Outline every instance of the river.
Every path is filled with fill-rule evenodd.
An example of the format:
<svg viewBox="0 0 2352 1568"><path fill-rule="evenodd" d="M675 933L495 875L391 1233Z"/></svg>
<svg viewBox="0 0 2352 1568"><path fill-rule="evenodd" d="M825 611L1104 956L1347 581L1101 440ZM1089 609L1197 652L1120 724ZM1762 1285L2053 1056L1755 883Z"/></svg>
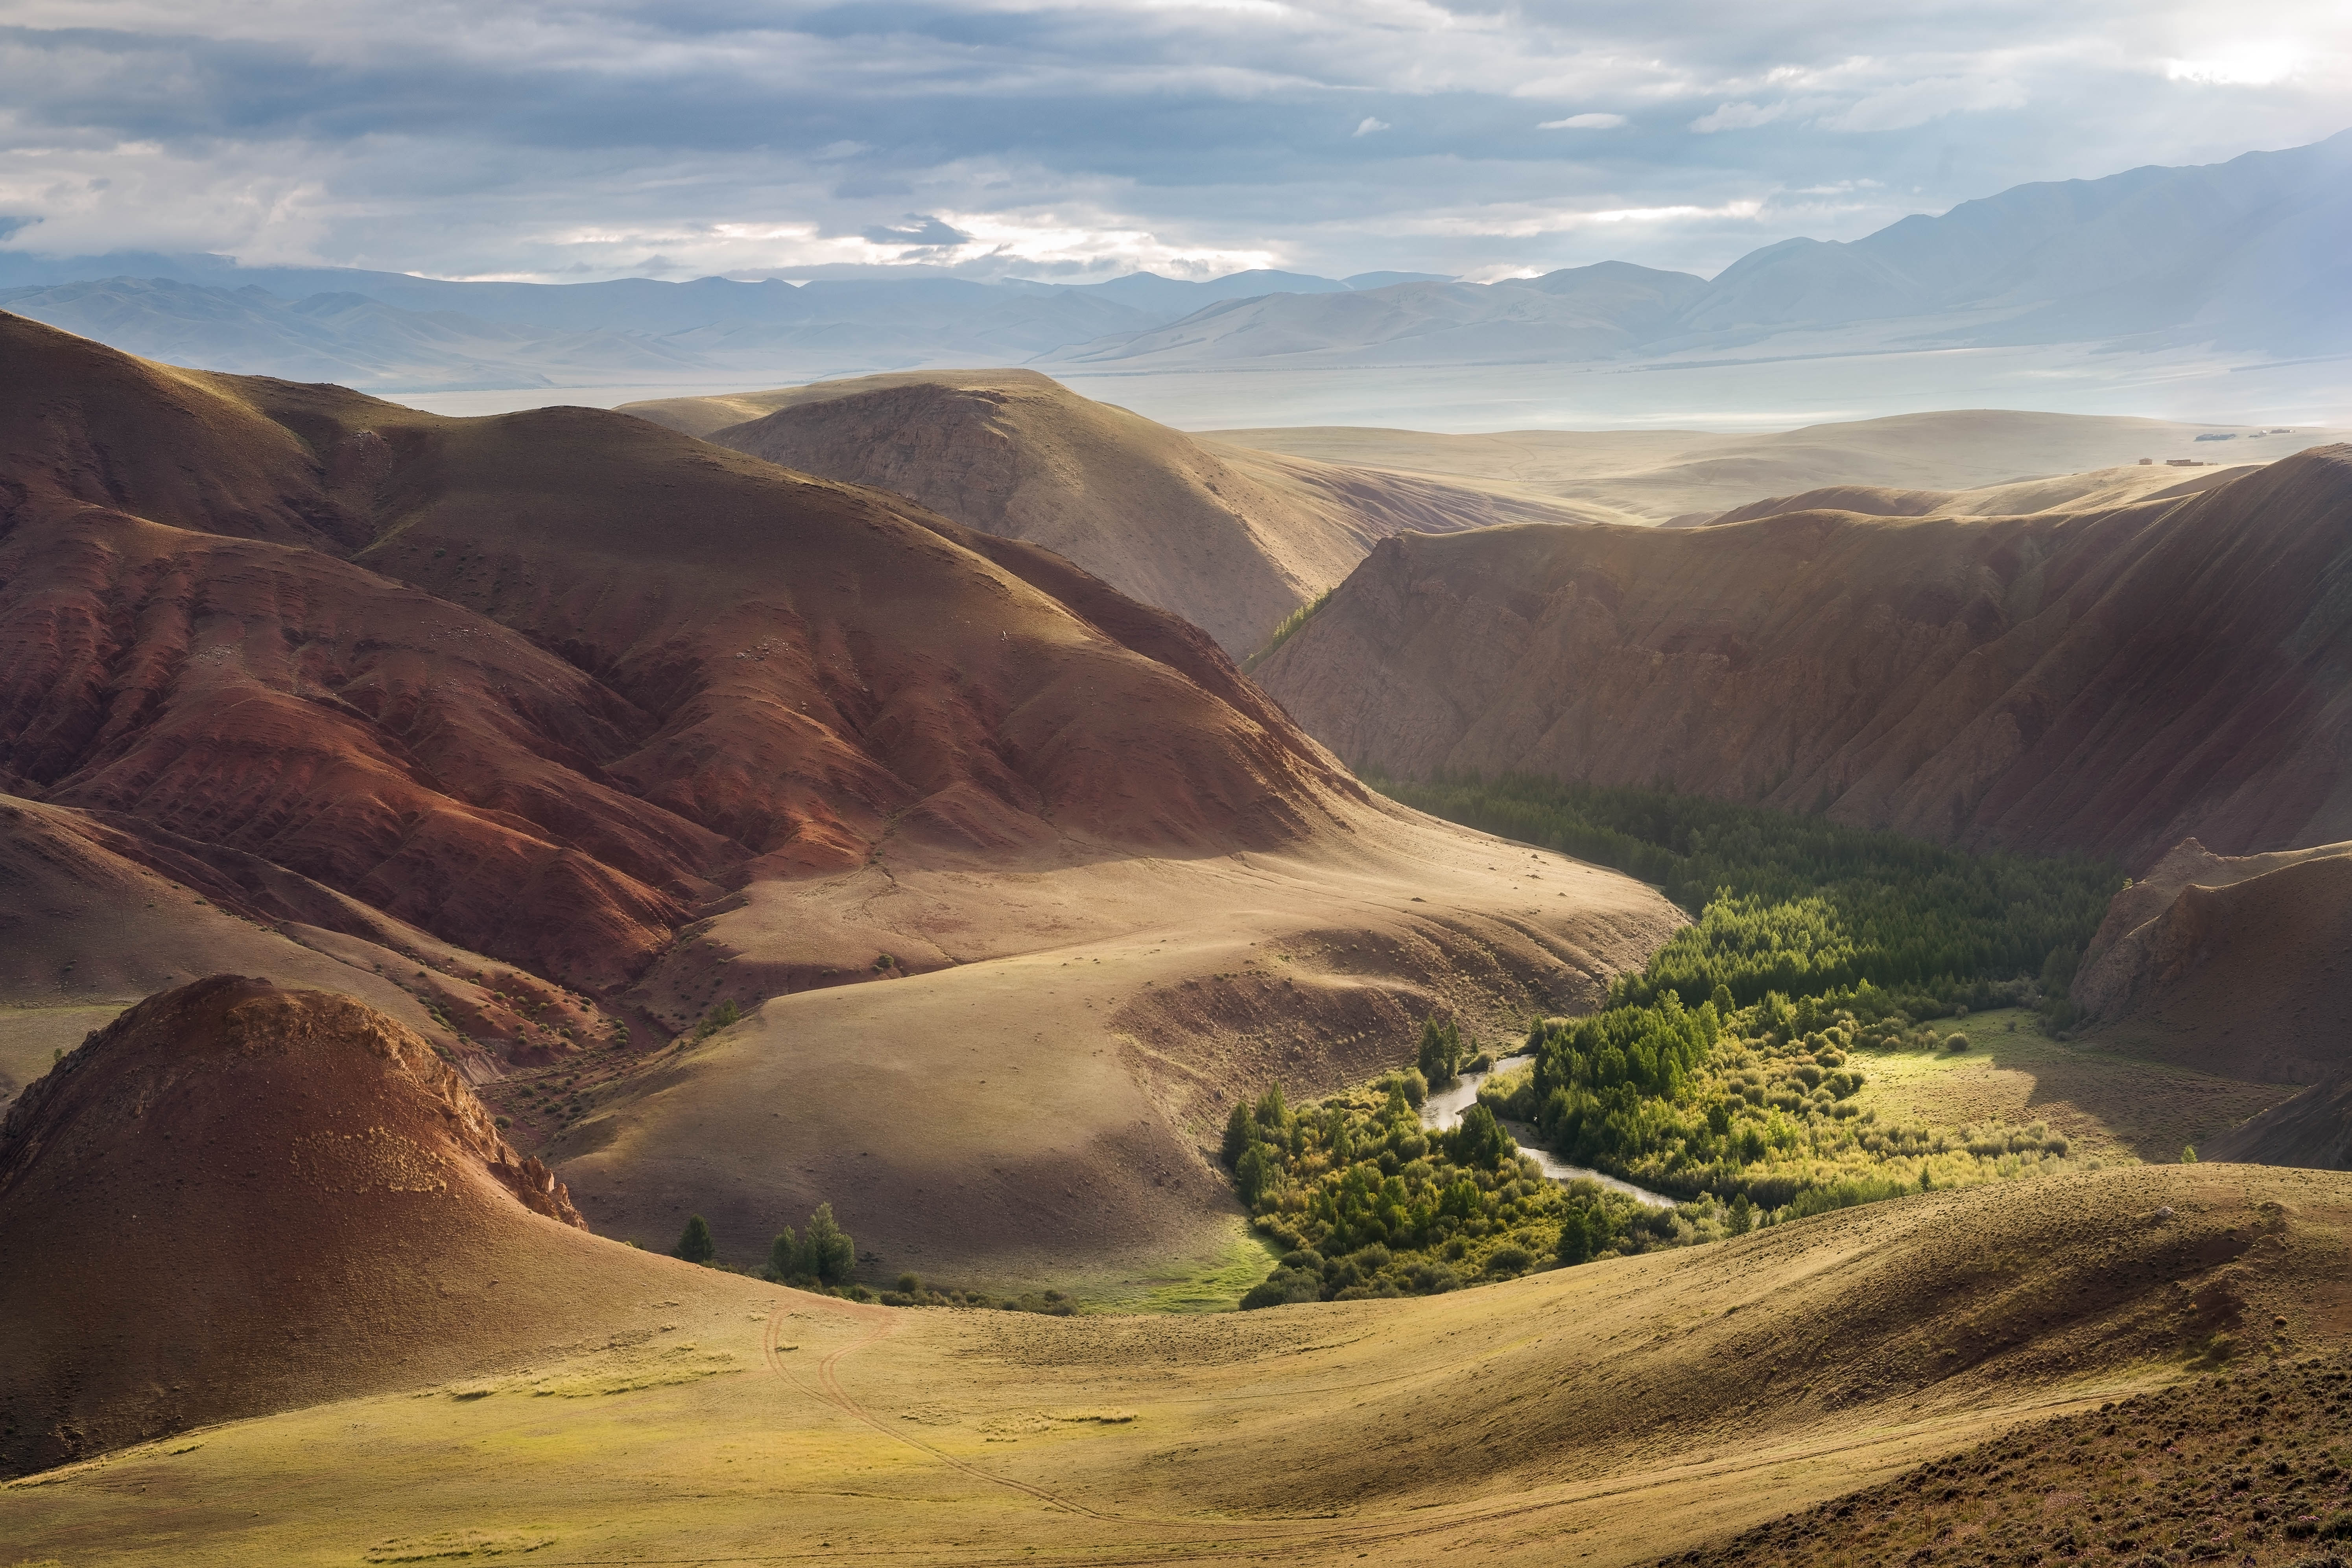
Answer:
<svg viewBox="0 0 2352 1568"><path fill-rule="evenodd" d="M1501 1124L1519 1143L1521 1154L1534 1160L1544 1176L1560 1183L1585 1178L1625 1195L1650 1207L1672 1208L1677 1201L1598 1171L1563 1163L1541 1146L1538 1131L1526 1124L1504 1120ZM1441 1092L1432 1091L1420 1113L1423 1125L1434 1131L1457 1127L1464 1112L1476 1101L1478 1087L1489 1077L1531 1061L1532 1056L1525 1053L1503 1059L1486 1071L1463 1073L1455 1086Z"/></svg>

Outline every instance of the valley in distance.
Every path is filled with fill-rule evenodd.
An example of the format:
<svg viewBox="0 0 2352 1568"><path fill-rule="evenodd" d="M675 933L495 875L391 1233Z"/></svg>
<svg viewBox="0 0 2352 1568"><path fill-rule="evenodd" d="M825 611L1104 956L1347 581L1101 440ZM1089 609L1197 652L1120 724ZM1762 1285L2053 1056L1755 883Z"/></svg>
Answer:
<svg viewBox="0 0 2352 1568"><path fill-rule="evenodd" d="M1772 434L1169 428L1028 369L918 370L709 397L457 419L320 384L171 367L5 313L0 323L0 1561L10 1564L789 1562L2247 1563L2315 1568L2352 1545L2352 1074L2338 1019L2352 904L2352 448L2329 429L1967 410L1827 423Z"/></svg>

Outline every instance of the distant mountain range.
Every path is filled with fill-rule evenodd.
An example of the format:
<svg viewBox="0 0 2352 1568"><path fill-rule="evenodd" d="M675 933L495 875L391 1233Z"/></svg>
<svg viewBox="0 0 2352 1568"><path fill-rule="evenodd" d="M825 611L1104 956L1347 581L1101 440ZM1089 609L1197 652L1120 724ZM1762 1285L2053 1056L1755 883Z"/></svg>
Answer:
<svg viewBox="0 0 2352 1568"><path fill-rule="evenodd" d="M973 281L939 276L814 282L632 279L571 285L449 281L357 269L241 268L225 257L119 255L57 260L0 256L0 308L143 356L229 371L407 391L676 382L718 375L811 377L951 365L1014 364L1108 370L1577 362L1631 358L1688 361L1798 333L1830 350L2110 341L2142 350L2206 342L2229 350L2308 356L2352 349L2352 131L2315 144L2192 168L2146 167L2102 179L2026 184L1936 216L1913 215L1853 243L1790 239L1750 253L1712 279L1613 261L1483 286L1426 274L1370 273L1342 280L1264 270L1194 283L1145 273L1092 285Z"/></svg>

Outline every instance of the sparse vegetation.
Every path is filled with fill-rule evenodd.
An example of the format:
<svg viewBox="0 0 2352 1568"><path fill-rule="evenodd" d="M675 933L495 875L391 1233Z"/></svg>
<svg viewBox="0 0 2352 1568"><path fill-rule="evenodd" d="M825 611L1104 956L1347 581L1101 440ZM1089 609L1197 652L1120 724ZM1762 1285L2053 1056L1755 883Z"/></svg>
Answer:
<svg viewBox="0 0 2352 1568"><path fill-rule="evenodd" d="M1241 667L1244 674L1252 674L1285 643L1307 623L1308 620L1328 601L1334 590L1327 589L1309 602L1296 609L1280 622L1265 644L1242 661Z"/></svg>
<svg viewBox="0 0 2352 1568"><path fill-rule="evenodd" d="M2008 1434L1912 1470L1896 1479L1752 1530L1720 1547L1670 1558L1677 1563L1802 1565L1867 1562L1914 1563L2096 1562L2139 1565L2200 1560L2277 1568L2341 1568L2352 1533L2352 1416L2345 1398L2352 1367L2339 1355L2273 1364L2125 1400Z"/></svg>

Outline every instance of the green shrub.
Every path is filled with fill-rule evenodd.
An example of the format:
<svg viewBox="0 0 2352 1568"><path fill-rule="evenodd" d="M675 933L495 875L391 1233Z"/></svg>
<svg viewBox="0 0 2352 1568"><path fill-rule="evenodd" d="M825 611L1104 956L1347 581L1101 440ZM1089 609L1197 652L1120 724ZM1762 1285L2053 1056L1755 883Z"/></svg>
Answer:
<svg viewBox="0 0 2352 1568"><path fill-rule="evenodd" d="M703 1217L698 1214L690 1217L673 1252L675 1257L695 1264L707 1265L712 1262L716 1255L715 1243L710 1229Z"/></svg>
<svg viewBox="0 0 2352 1568"><path fill-rule="evenodd" d="M1319 1272L1285 1267L1279 1267L1265 1281L1255 1286L1243 1296L1239 1304L1241 1310L1255 1310L1265 1307L1318 1301L1321 1298L1323 1287Z"/></svg>
<svg viewBox="0 0 2352 1568"><path fill-rule="evenodd" d="M1534 1263L1534 1256L1524 1248L1516 1244L1507 1244L1488 1254L1484 1266L1485 1272L1498 1277L1511 1277L1526 1272Z"/></svg>

